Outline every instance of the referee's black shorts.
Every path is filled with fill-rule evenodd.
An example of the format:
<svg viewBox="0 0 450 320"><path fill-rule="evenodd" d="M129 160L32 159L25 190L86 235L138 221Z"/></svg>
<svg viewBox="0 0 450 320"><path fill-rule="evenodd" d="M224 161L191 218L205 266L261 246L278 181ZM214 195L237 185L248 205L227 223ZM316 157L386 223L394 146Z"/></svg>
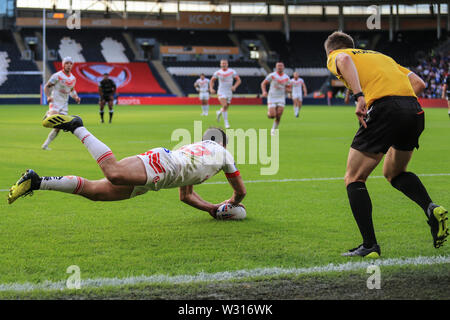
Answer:
<svg viewBox="0 0 450 320"><path fill-rule="evenodd" d="M110 101L114 99L114 95L112 94L105 94L100 96L100 101L106 101L106 102Z"/></svg>
<svg viewBox="0 0 450 320"><path fill-rule="evenodd" d="M415 148L419 148L419 138L424 128L424 112L415 97L397 96L388 96L377 100L372 104L368 111L366 120L367 128L365 128L361 125L354 138L351 147L363 152L378 153L386 153L391 146L398 150L405 151L411 151Z"/></svg>

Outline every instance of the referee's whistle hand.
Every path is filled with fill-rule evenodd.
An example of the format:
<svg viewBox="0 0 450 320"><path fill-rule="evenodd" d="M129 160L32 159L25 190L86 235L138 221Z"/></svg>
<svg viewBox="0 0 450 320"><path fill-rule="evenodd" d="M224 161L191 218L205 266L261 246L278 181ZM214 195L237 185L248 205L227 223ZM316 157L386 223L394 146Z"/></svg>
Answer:
<svg viewBox="0 0 450 320"><path fill-rule="evenodd" d="M365 97L359 97L357 103L355 113L359 121L364 128L367 128L367 125L365 121L365 118L367 114L366 106L366 102L364 98Z"/></svg>

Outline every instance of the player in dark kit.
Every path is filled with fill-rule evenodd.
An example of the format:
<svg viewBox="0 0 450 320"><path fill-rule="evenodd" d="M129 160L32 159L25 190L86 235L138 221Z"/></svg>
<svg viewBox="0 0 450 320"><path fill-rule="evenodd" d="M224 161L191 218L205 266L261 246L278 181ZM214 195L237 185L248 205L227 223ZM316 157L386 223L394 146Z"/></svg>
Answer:
<svg viewBox="0 0 450 320"><path fill-rule="evenodd" d="M113 113L114 96L116 91L116 85L114 81L110 79L108 73L105 72L103 80L99 84L99 94L100 98L99 100L100 112L101 122L104 123L104 107L106 102L108 103L109 113L109 123L113 122L112 121Z"/></svg>
<svg viewBox="0 0 450 320"><path fill-rule="evenodd" d="M442 246L449 234L447 224L447 210L441 206L434 204L420 180L413 172L407 172L407 166L412 156L414 148L418 148L419 137L424 129L424 113L416 97L426 88L422 79L412 72L396 63L392 58L374 51L355 49L353 40L347 33L335 32L327 38L324 45L328 59L327 64L328 69L341 80L353 92L356 105L355 113L360 123L360 127L355 136L349 151L345 181L351 209L363 238L363 244L343 254L345 256L357 256L377 258L382 254L376 239L372 219L372 204L365 182L386 153L383 168L383 174L393 187L399 190L421 207L426 215L433 239L434 248Z"/></svg>

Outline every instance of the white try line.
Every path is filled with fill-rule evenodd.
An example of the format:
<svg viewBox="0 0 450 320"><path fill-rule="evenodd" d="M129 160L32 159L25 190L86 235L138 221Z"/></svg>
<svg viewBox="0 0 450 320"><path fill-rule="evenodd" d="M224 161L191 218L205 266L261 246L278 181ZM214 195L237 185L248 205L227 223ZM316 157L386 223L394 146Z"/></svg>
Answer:
<svg viewBox="0 0 450 320"><path fill-rule="evenodd" d="M228 281L261 277L271 277L291 275L318 274L324 273L365 270L371 265L386 266L415 266L432 265L450 263L450 256L431 256L429 257L420 256L409 258L397 258L366 261L354 261L336 265L331 263L327 265L304 268L262 268L247 270L228 271L215 273L205 273L201 272L194 275L179 275L175 276L163 275L141 276L122 278L107 278L81 279L79 287L83 289L87 288L114 287L127 285L146 284L178 284L208 282ZM32 283L18 283L0 284L0 292L12 291L17 292L27 292L37 290L67 290L66 281L51 282L53 281L46 281L38 284Z"/></svg>
<svg viewBox="0 0 450 320"><path fill-rule="evenodd" d="M271 183L294 182L300 182L323 181L344 180L344 177L328 177L324 178L302 178L294 179L296 178L291 179L287 178L288 179L275 179L253 180L248 180L243 182L246 183ZM437 173L435 174L417 174L417 176L423 177L446 176L450 176L450 173ZM219 181L217 182L206 182L202 184L228 184L228 182L226 181ZM369 179L376 179L385 178L384 176L370 176Z"/></svg>
<svg viewBox="0 0 450 320"><path fill-rule="evenodd" d="M344 177L327 177L323 178L302 178L294 179L296 178L290 179L273 179L253 180L249 180L243 182L245 183L272 183L295 182L300 182L323 181L344 180ZM417 176L423 177L446 176L450 176L450 173L436 173L434 174L417 174ZM217 182L206 182L201 184L207 185L222 184L228 184L228 181L219 181ZM370 176L369 179L377 179L384 178L384 176ZM9 189L0 189L0 192L5 192L9 191Z"/></svg>

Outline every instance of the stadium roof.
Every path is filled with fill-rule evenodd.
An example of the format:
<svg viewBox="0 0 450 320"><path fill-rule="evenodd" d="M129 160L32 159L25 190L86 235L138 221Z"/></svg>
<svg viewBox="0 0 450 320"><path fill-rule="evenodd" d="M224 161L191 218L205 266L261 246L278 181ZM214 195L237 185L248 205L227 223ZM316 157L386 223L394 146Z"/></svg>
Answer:
<svg viewBox="0 0 450 320"><path fill-rule="evenodd" d="M211 0L207 1L204 1L213 4L243 3L264 3L276 5L285 4L285 1L290 5L344 5L348 6L357 5L377 5L402 4L406 5L423 4L447 4L449 0L396 0L398 1L393 0L258 0ZM145 0L143 1L156 2L174 2L174 0ZM199 0L181 0L184 1L192 1L199 2Z"/></svg>

